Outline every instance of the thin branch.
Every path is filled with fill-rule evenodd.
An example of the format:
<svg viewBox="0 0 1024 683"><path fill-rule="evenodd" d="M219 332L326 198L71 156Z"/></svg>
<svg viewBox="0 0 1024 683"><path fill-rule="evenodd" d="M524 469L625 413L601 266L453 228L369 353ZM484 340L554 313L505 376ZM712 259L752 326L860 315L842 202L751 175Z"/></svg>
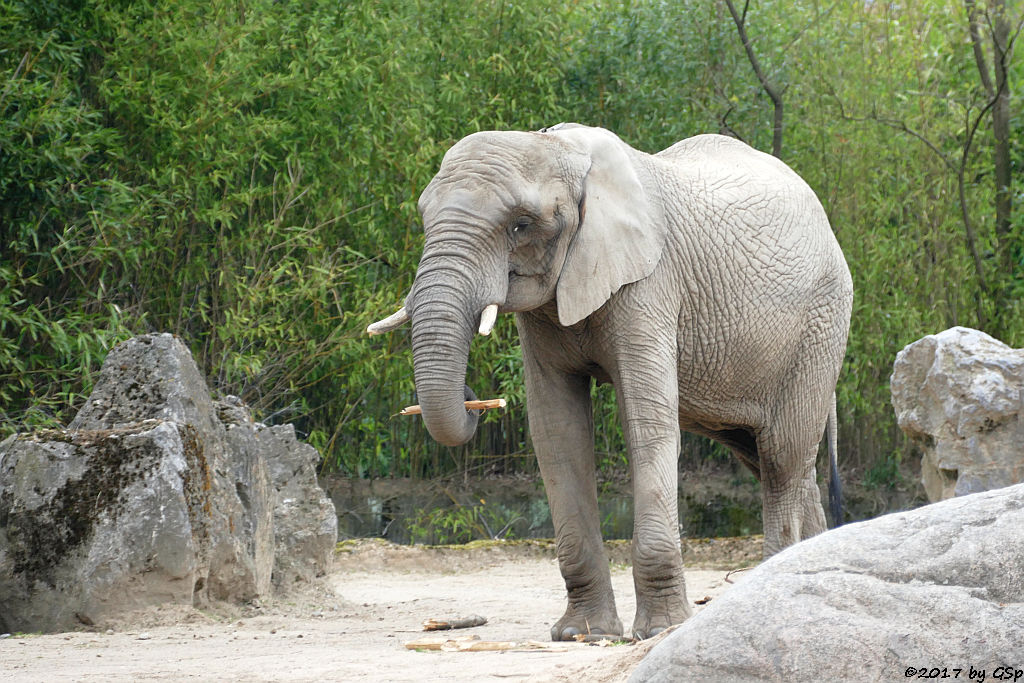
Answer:
<svg viewBox="0 0 1024 683"><path fill-rule="evenodd" d="M995 91L986 57L984 53L977 17L978 11L974 0L964 0L968 15L968 28L973 52L982 83L990 98L995 98Z"/></svg>
<svg viewBox="0 0 1024 683"><path fill-rule="evenodd" d="M1011 28L1006 15L1005 0L997 0L984 12L992 51L992 73L987 62L979 24L978 9L974 0L964 0L968 13L968 28L980 79L991 103L993 146L993 168L995 183L995 222L997 242L1000 255L1000 268L1007 271L1012 266L1010 236L1012 223L1012 164L1010 152L1010 96L1008 78L1009 54L1012 47Z"/></svg>
<svg viewBox="0 0 1024 683"><path fill-rule="evenodd" d="M755 74L764 90L773 103L773 134L772 155L781 158L783 125L783 102L780 94L772 82L767 78L755 53L745 27L746 16L749 5L749 0L745 1L742 17L737 11L733 0L725 0L727 6L737 28L739 36Z"/></svg>
<svg viewBox="0 0 1024 683"><path fill-rule="evenodd" d="M957 176L959 200L961 208L962 218L969 247L974 263L977 277L982 291L989 291L977 245L976 235L969 214L967 206L965 183L966 168L974 136L982 119L998 99L992 98L979 114L970 128L963 147L960 163L956 171ZM978 315L980 324L984 326L983 314L979 306Z"/></svg>
<svg viewBox="0 0 1024 683"><path fill-rule="evenodd" d="M731 104L726 111L719 116L720 132L727 134L736 139L741 141L746 142L738 132L729 124L728 119L729 115L734 111L734 107Z"/></svg>
<svg viewBox="0 0 1024 683"><path fill-rule="evenodd" d="M818 25L833 12L840 3L839 0L837 0L823 12L818 13L793 35L789 41L782 48L783 53L787 52L792 47L803 38L804 34L812 27Z"/></svg>
<svg viewBox="0 0 1024 683"><path fill-rule="evenodd" d="M844 104L830 83L826 83L826 87L840 110L840 118L847 121L856 122L872 122L884 125L907 134L921 142L937 156L949 170L955 173L958 166L934 143L922 134L906 125L906 123L900 120L882 118L875 111L869 116L855 116L846 112Z"/></svg>
<svg viewBox="0 0 1024 683"><path fill-rule="evenodd" d="M912 129L904 121L881 118L875 111L870 116L858 117L847 114L844 106L831 84L826 84L827 89L839 107L841 119L857 122L876 122L909 135L921 142L937 156L948 170L955 174L957 181L960 207L968 248L971 253L980 290L984 292L989 292L987 280L984 274L984 266L977 246L978 242L974 227L971 221L967 205L965 183L966 169L974 137L981 121L995 104L997 99L990 99L971 124L968 111L968 133L961 151L959 163L955 163L940 148L921 133ZM984 315L979 302L978 311L979 325L984 326Z"/></svg>

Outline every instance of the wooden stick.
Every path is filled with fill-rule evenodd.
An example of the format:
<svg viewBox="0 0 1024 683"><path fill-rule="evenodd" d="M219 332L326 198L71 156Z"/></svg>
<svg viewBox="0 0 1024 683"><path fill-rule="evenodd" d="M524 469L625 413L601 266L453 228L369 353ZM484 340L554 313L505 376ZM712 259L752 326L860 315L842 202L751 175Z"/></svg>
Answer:
<svg viewBox="0 0 1024 683"><path fill-rule="evenodd" d="M411 641L405 643L405 648L412 650L441 650L442 646L448 643L456 640L449 636L441 635L433 635L424 637ZM461 642L479 641L479 636L475 635L461 636Z"/></svg>
<svg viewBox="0 0 1024 683"><path fill-rule="evenodd" d="M441 650L444 651L467 652L502 651L512 650L521 647L519 643L512 641L490 641L478 640L462 642L455 640L442 645Z"/></svg>
<svg viewBox="0 0 1024 683"><path fill-rule="evenodd" d="M485 410L506 407L506 400L502 398L494 399L471 401L466 401L464 403L466 410ZM422 413L421 406L417 404L405 408L398 414L403 415L416 415Z"/></svg>
<svg viewBox="0 0 1024 683"><path fill-rule="evenodd" d="M550 652L565 652L569 650L564 645L544 643L533 641L484 641L475 635L461 636L457 638L435 635L422 638L404 643L405 648L411 650L429 650L453 652L508 651L519 651L538 650Z"/></svg>
<svg viewBox="0 0 1024 683"><path fill-rule="evenodd" d="M467 628L483 625L487 623L487 618L477 615L472 615L467 617L444 619L428 619L423 622L423 631L431 631Z"/></svg>

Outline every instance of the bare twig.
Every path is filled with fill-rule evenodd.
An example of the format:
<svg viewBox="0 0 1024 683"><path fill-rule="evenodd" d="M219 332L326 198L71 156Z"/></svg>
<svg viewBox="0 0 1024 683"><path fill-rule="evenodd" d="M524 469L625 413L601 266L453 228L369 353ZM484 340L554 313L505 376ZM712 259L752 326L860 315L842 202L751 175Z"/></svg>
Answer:
<svg viewBox="0 0 1024 683"><path fill-rule="evenodd" d="M445 636L427 636L404 644L405 648L412 650L435 650L465 652L480 651L521 651L538 650L550 652L564 652L568 650L564 645L551 644L534 641L484 641L475 635L452 638Z"/></svg>
<svg viewBox="0 0 1024 683"><path fill-rule="evenodd" d="M918 140L936 155L948 170L953 173L957 181L960 209L967 243L974 265L979 288L983 292L990 292L978 244L978 238L967 206L965 177L971 149L976 132L982 120L997 102L998 96L989 100L972 121L968 109L967 134L962 147L959 160L955 161L922 133L911 128L902 120L885 118L874 112L868 116L854 116L847 113L842 101L831 85L827 85L831 95L839 107L841 119L858 122L874 122L902 132ZM986 321L984 313L979 303L977 312L979 325L983 327Z"/></svg>
<svg viewBox="0 0 1024 683"><path fill-rule="evenodd" d="M983 85L990 98L995 98L995 88L991 78L989 67L984 53L978 24L977 9L975 0L963 0L968 13L968 28L974 56L979 74Z"/></svg>
<svg viewBox="0 0 1024 683"><path fill-rule="evenodd" d="M742 568L731 570L727 573L724 579L727 583L733 584L734 582L730 577L734 574L752 569L754 567L745 567L747 568Z"/></svg>

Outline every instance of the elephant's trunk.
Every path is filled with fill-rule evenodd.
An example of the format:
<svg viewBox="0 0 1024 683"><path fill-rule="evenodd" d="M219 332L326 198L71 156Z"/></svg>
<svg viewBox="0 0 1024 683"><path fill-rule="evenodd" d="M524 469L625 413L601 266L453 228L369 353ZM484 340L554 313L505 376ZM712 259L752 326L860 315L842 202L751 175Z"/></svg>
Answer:
<svg viewBox="0 0 1024 683"><path fill-rule="evenodd" d="M477 324L475 308L465 303L466 292L441 283L417 288L412 328L412 344L416 390L424 421L431 436L440 443L449 446L457 446L465 443L474 435L478 420L478 413L465 410L464 401L475 398L465 385L469 349Z"/></svg>

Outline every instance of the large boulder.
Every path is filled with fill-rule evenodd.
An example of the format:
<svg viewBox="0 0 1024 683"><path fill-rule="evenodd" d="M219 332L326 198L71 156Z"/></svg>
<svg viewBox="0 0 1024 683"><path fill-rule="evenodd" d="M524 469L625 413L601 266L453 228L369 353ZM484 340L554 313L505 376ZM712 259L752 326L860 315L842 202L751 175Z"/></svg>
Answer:
<svg viewBox="0 0 1024 683"><path fill-rule="evenodd" d="M209 596L218 600L241 602L267 595L270 590L273 561L273 519L274 495L264 462L245 453L229 450L225 426L220 421L208 388L189 350L180 339L170 334L151 334L134 338L118 345L108 354L91 395L69 426L69 431L119 429L145 420L154 419L187 426L194 430L209 492L203 511L202 523L206 529L209 572L202 583Z"/></svg>
<svg viewBox="0 0 1024 683"><path fill-rule="evenodd" d="M0 631L52 631L99 623L106 615L158 603L194 604L208 593L211 559L211 527L204 509L213 507L209 483L213 478L192 427L154 420L106 431L48 431L26 436L12 436L0 444Z"/></svg>
<svg viewBox="0 0 1024 683"><path fill-rule="evenodd" d="M107 356L93 392L68 429L12 436L0 444L0 629L31 631L50 631L95 624L123 610L162 603L201 604L210 600L245 602L268 595L278 574L301 580L323 572L337 537L333 507L315 482L315 450L296 441L291 428L259 426L237 400L215 404L186 346L171 334L141 336L119 345ZM291 499L284 505L278 488L291 493L300 488L303 504L297 512ZM296 471L295 482L279 481L280 462ZM302 547L297 556L274 556L277 547ZM304 468L295 466L296 452L302 452Z"/></svg>
<svg viewBox="0 0 1024 683"><path fill-rule="evenodd" d="M1024 669L1024 501L1024 484L952 499L920 508L842 527L797 544L772 557L654 647L633 673L631 681L710 681L899 680L946 669L950 678L958 668L966 681L970 667L988 672Z"/></svg>
<svg viewBox="0 0 1024 683"><path fill-rule="evenodd" d="M897 355L891 379L892 402L900 428L922 449L922 479L929 500L935 501L1024 482L1024 419L1024 350L1011 348L983 332L963 327L954 327L938 334L927 336L907 346Z"/></svg>

